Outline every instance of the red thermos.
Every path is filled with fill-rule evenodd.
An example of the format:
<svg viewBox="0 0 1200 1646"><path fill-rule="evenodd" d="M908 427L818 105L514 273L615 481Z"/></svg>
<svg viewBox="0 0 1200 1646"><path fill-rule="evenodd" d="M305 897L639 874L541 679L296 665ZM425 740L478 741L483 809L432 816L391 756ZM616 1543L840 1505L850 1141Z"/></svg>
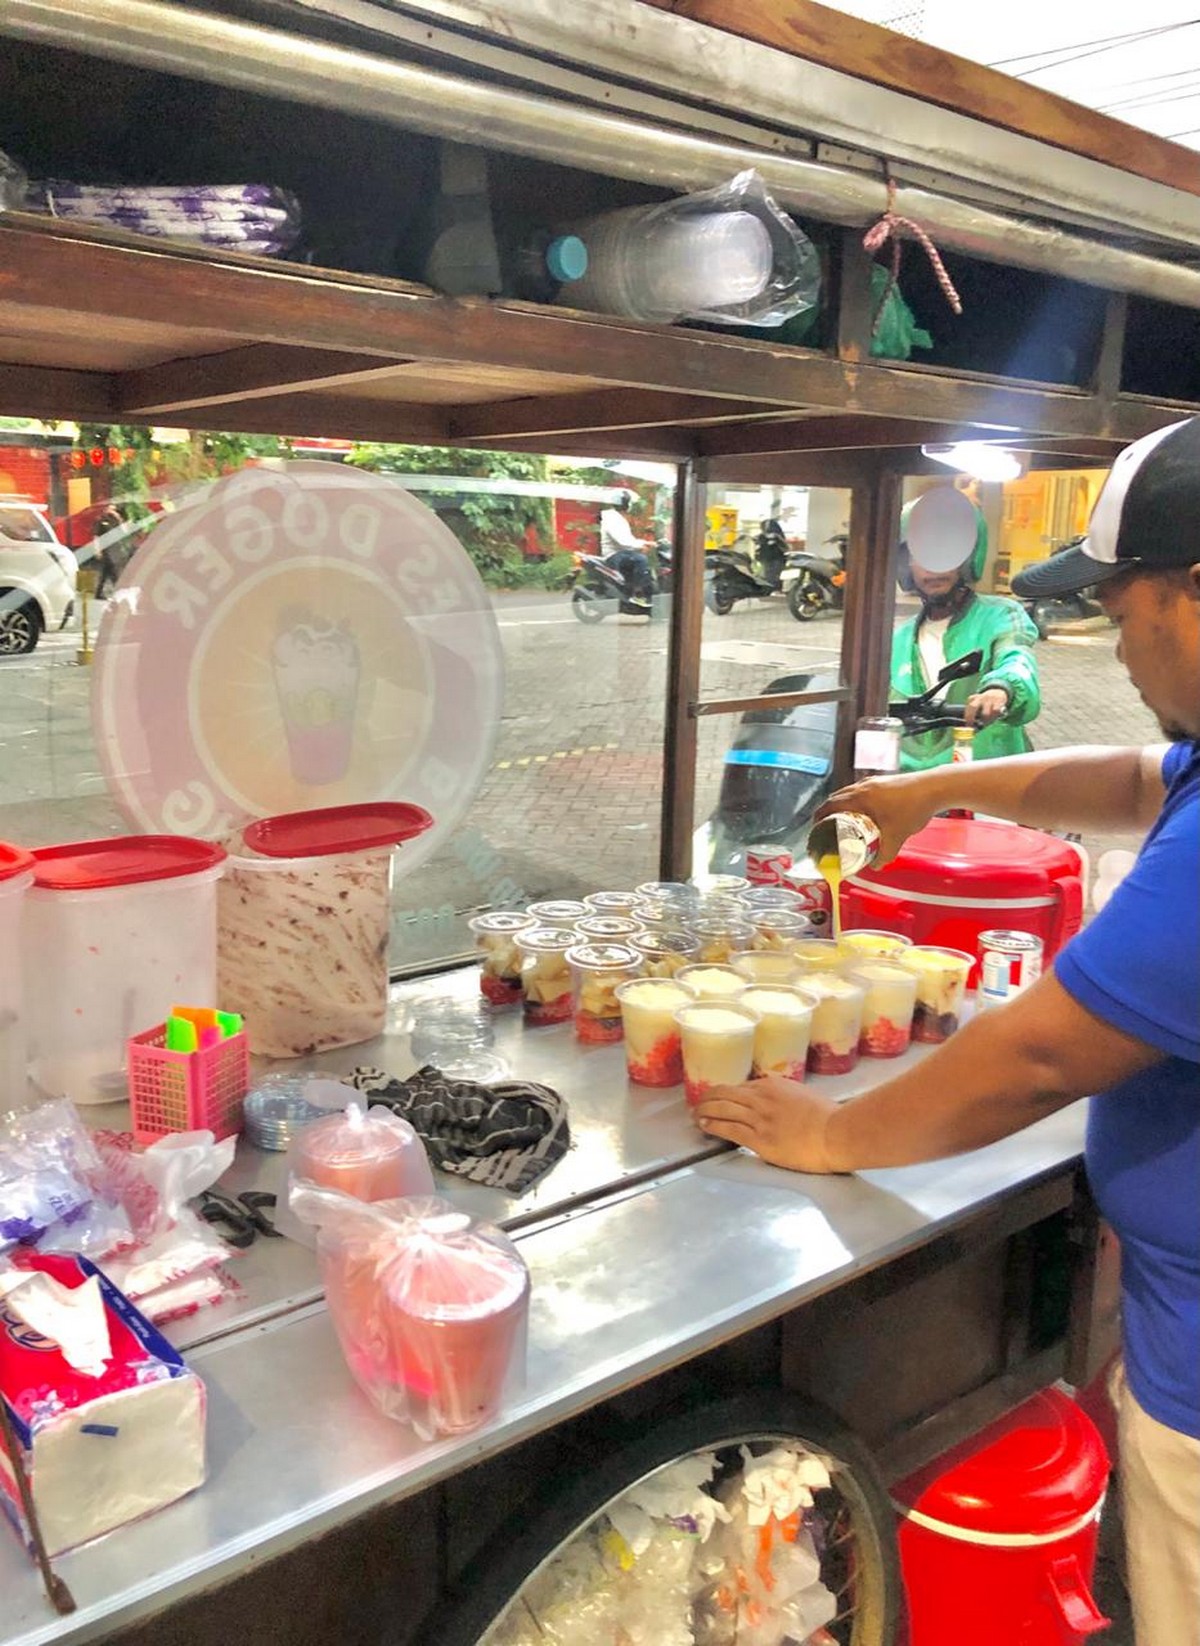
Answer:
<svg viewBox="0 0 1200 1646"><path fill-rule="evenodd" d="M1109 1623L1097 1610L1090 1589L1109 1464L1099 1432L1077 1404L1056 1389L1048 1389L891 1489L901 1517L899 1544L909 1610L910 1646L1076 1646Z"/></svg>

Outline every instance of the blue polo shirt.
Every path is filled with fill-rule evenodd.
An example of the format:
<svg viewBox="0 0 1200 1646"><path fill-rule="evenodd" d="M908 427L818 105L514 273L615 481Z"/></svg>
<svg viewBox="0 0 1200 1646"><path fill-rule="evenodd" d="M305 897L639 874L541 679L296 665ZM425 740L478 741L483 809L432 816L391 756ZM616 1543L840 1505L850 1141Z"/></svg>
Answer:
<svg viewBox="0 0 1200 1646"><path fill-rule="evenodd" d="M1099 915L1060 954L1054 967L1060 983L1089 1012L1162 1052L1164 1060L1092 1099L1086 1153L1088 1173L1098 1204L1122 1242L1123 1342L1131 1391L1144 1411L1174 1430L1200 1439L1200 742L1174 744L1164 759L1165 802L1131 872Z"/></svg>

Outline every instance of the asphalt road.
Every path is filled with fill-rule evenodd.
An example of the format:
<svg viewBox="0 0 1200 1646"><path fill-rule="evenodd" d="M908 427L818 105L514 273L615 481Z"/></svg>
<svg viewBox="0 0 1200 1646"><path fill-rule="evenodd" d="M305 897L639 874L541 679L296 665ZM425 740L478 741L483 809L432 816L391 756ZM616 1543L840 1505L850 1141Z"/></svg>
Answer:
<svg viewBox="0 0 1200 1646"><path fill-rule="evenodd" d="M571 616L567 596L536 592L493 597L506 663L506 688L492 770L464 826L450 848L396 888L398 951L414 963L461 946L461 915L502 888L507 896L561 894L633 884L657 876L667 625L624 617L587 628ZM108 798L96 761L88 709L90 670L75 663L79 634L47 636L31 658L0 660L0 838L35 844L121 832L122 822ZM1080 742L1140 742L1154 738L1155 726L1113 657L1113 633L1106 629L1053 639L1038 648L1045 708L1032 733L1040 748ZM837 667L841 621L833 616L799 626L779 600L739 606L724 619L705 613L701 693L706 698L746 695L781 676ZM704 818L713 806L736 716L701 719L697 817Z"/></svg>

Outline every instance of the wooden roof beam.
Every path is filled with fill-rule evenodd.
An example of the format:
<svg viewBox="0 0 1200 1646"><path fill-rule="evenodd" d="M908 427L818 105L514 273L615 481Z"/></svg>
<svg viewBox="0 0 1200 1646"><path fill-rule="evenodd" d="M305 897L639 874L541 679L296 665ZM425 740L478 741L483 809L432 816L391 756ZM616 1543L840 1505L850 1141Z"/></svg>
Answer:
<svg viewBox="0 0 1200 1646"><path fill-rule="evenodd" d="M648 0L649 4L851 76L894 90L1194 195L1200 195L1200 153L1087 108L1057 94L811 0Z"/></svg>
<svg viewBox="0 0 1200 1646"><path fill-rule="evenodd" d="M55 420L67 417L100 422L116 419L115 379L105 373L32 366L0 364L0 414Z"/></svg>
<svg viewBox="0 0 1200 1646"><path fill-rule="evenodd" d="M482 445L532 437L549 438L576 433L719 424L772 415L794 415L794 407L706 396L655 393L630 389L606 389L583 393L527 398L457 407L451 414L451 435L456 440Z"/></svg>
<svg viewBox="0 0 1200 1646"><path fill-rule="evenodd" d="M291 392L314 391L386 378L409 362L404 358L382 362L378 356L271 344L256 344L169 362L120 374L117 383L118 410L125 416L179 416L232 401L245 402Z"/></svg>
<svg viewBox="0 0 1200 1646"><path fill-rule="evenodd" d="M445 360L518 370L589 376L601 384L754 402L776 411L780 405L881 416L1008 425L1049 434L1108 434L1106 405L1082 392L1012 385L876 363L854 363L811 352L689 330L658 329L571 311L443 298L399 283L370 285L351 278L319 278L304 269L262 270L175 256L170 250L117 247L58 229L0 224L6 301L66 313L101 325L110 316L178 329L182 314L249 342L344 350L375 356L388 365L399 358Z"/></svg>

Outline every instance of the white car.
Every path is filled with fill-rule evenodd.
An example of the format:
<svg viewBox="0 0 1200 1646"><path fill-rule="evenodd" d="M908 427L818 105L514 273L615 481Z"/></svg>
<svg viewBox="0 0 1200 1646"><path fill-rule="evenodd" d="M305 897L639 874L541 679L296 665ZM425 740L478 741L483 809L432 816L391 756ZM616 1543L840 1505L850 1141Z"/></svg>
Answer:
<svg viewBox="0 0 1200 1646"><path fill-rule="evenodd" d="M77 565L74 555L59 541L43 507L30 502L0 497L0 657L32 653L43 632L63 629L73 614L77 580Z"/></svg>

